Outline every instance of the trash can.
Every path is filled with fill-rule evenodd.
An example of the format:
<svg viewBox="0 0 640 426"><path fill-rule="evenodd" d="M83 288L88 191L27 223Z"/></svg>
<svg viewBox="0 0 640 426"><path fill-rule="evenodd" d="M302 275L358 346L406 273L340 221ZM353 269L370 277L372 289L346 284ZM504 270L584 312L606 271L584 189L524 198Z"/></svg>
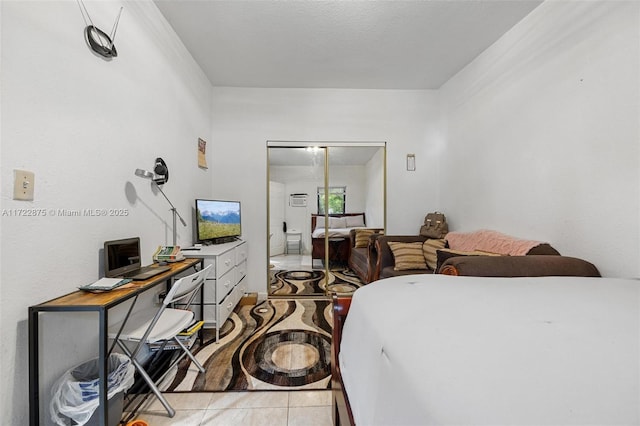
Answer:
<svg viewBox="0 0 640 426"><path fill-rule="evenodd" d="M53 386L50 407L51 417L55 424L62 426L89 425L99 425L99 413L96 409L99 405L99 363L97 358L79 365L67 371ZM108 405L109 421L109 426L114 426L118 425L122 416L124 392L133 385L135 368L127 356L119 353L112 353L108 360L108 373L107 380L109 407Z"/></svg>

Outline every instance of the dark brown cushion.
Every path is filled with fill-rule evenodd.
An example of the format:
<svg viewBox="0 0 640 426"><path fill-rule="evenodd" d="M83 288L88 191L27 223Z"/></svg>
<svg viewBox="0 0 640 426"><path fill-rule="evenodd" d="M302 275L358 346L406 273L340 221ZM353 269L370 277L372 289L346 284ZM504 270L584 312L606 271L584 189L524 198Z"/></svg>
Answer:
<svg viewBox="0 0 640 426"><path fill-rule="evenodd" d="M475 251L469 252L461 251L450 249L440 249L436 251L437 261L435 269L436 273L440 271L441 267L444 263L447 260L454 257L465 256L503 256L499 254L480 251Z"/></svg>
<svg viewBox="0 0 640 426"><path fill-rule="evenodd" d="M523 256L501 256L497 257L469 256L464 257L460 256L448 259L442 266L440 272L452 275L460 275L494 277L527 277L550 276L570 276L601 277L598 269L590 262L577 258L555 255L538 255L532 256L527 255Z"/></svg>

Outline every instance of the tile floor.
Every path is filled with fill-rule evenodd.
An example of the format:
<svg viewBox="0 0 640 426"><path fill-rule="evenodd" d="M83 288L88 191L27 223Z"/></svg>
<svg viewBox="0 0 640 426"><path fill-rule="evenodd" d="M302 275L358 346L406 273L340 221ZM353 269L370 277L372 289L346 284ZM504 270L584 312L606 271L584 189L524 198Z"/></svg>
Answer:
<svg viewBox="0 0 640 426"><path fill-rule="evenodd" d="M141 408L136 418L145 421L151 426L207 426L211 425L220 426L328 426L332 425L331 390L313 391L268 391L201 393L166 393L166 398L176 411L174 418L169 418L164 408L156 398L151 398Z"/></svg>
<svg viewBox="0 0 640 426"><path fill-rule="evenodd" d="M290 255L282 255L272 256L270 259L270 263L275 266L275 268L282 270L303 269L312 270L312 262L311 255L302 255L292 254Z"/></svg>

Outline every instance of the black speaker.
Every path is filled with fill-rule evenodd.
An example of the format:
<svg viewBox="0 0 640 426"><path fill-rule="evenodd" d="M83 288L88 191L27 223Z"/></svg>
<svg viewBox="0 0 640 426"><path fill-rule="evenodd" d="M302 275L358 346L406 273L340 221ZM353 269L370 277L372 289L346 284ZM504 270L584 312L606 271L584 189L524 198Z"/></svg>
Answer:
<svg viewBox="0 0 640 426"><path fill-rule="evenodd" d="M287 231L287 226L286 222L283 222L283 232L286 233Z"/></svg>

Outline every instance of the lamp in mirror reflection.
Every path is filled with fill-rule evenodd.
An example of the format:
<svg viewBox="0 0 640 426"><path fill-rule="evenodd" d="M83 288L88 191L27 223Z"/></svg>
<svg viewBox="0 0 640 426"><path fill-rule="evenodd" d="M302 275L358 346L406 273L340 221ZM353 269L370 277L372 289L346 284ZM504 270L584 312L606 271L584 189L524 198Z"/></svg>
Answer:
<svg viewBox="0 0 640 426"><path fill-rule="evenodd" d="M168 181L169 175L168 167L162 158L159 157L155 159L154 172L139 168L135 170L135 175L142 178L151 179L153 183L170 205L173 217L173 246L176 246L177 240L177 219L179 218L183 226L187 227L187 224L177 211L175 207L163 191L161 185L165 184Z"/></svg>
<svg viewBox="0 0 640 426"><path fill-rule="evenodd" d="M406 167L407 171L415 171L416 169L415 158L415 154L407 154L406 159Z"/></svg>

